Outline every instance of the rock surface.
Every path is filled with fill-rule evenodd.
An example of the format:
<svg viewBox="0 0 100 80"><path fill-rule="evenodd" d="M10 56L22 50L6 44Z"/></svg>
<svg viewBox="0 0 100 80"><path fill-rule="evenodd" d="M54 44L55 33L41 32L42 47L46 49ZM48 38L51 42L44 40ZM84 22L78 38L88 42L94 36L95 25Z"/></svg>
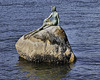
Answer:
<svg viewBox="0 0 100 80"><path fill-rule="evenodd" d="M23 36L17 41L16 46L17 52L19 53L20 57L21 57L29 61L38 62L49 62L64 63L71 63L75 61L76 59L76 58L73 52L72 51L72 50L66 35L63 29L59 26L51 26L47 28L44 28L46 29L39 31L41 32L38 32L33 35L28 39L24 39L24 36Z"/></svg>

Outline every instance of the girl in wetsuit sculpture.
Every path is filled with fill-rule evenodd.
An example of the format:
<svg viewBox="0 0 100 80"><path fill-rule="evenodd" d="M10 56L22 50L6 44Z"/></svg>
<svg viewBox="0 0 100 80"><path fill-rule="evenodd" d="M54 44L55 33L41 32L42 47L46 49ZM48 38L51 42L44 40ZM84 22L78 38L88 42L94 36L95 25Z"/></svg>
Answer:
<svg viewBox="0 0 100 80"><path fill-rule="evenodd" d="M55 26L60 25L59 15L56 10L56 7L54 6L53 5L51 9L52 11L52 12L49 17L44 20L43 24L40 28L29 33L25 35L24 36L25 39L30 38L30 36L31 36L40 31L43 30L44 27L47 26ZM52 21L48 20L52 17Z"/></svg>
<svg viewBox="0 0 100 80"><path fill-rule="evenodd" d="M47 26L45 25L54 26L59 25L59 15L56 10L56 7L54 6L53 5L51 9L52 11L52 12L49 17L45 19L42 27ZM52 21L48 20L52 17Z"/></svg>

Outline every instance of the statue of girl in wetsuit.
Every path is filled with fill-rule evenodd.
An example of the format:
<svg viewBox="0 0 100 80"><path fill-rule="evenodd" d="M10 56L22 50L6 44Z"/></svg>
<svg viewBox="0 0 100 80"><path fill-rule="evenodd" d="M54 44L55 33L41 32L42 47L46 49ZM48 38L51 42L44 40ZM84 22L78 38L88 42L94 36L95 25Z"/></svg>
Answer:
<svg viewBox="0 0 100 80"><path fill-rule="evenodd" d="M47 25L54 26L61 24L58 22L60 22L59 19L59 15L56 10L56 7L54 6L53 5L51 9L52 11L52 12L49 17L44 20L42 28L43 27ZM48 20L52 17L52 21Z"/></svg>
<svg viewBox="0 0 100 80"><path fill-rule="evenodd" d="M52 11L52 12L49 17L44 20L43 24L40 28L29 33L25 35L24 36L25 40L26 39L38 32L42 30L44 30L42 29L46 26L55 26L60 25L59 15L56 10L56 7L54 6L53 5L51 9ZM51 18L52 18L52 21L48 20Z"/></svg>

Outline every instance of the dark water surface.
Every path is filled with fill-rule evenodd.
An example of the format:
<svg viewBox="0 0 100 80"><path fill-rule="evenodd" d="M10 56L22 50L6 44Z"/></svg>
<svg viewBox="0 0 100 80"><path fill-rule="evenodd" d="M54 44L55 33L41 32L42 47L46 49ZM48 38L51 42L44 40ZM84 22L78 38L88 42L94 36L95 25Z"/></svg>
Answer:
<svg viewBox="0 0 100 80"><path fill-rule="evenodd" d="M0 80L100 80L100 0L0 0ZM51 12L50 8L52 6L55 5L60 15L60 22L62 27L65 31L68 37L70 43L72 47L74 53L77 57L78 58L76 63L68 66L66 65L60 65L40 64L33 64L19 58L19 56L15 48L15 44L20 37L26 33L35 29L39 28L42 24L43 20L48 17Z"/></svg>

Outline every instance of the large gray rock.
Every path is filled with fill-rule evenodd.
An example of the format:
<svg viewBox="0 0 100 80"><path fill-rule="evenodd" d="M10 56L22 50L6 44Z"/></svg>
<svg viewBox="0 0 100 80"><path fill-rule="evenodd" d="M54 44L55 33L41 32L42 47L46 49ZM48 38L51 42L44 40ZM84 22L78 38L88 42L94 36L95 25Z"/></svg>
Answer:
<svg viewBox="0 0 100 80"><path fill-rule="evenodd" d="M24 36L23 36L17 41L16 46L17 52L19 53L20 57L21 57L29 61L38 62L49 62L64 63L71 63L75 61L76 59L76 58L73 52L72 51L72 50L66 35L64 31L61 27L57 26L51 26L47 28L38 32L30 37L29 39L24 39Z"/></svg>

